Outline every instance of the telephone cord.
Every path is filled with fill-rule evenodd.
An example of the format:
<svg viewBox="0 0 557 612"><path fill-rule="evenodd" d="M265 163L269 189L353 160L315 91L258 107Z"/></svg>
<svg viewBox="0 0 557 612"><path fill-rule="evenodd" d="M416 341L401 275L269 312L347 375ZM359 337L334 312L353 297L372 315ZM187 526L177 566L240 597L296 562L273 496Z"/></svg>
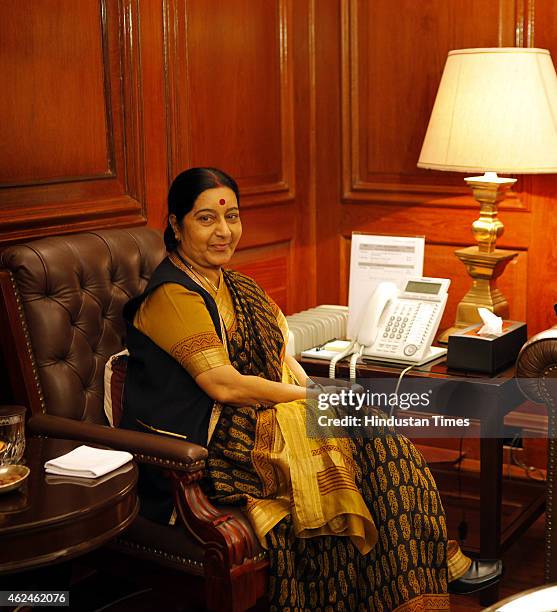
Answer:
<svg viewBox="0 0 557 612"><path fill-rule="evenodd" d="M403 369L399 375L397 383L395 389L394 394L398 399L398 393L402 380L406 373L410 371L416 364L412 364ZM397 404L392 406L391 407L389 414L389 416L392 416L394 411L395 407L398 407L398 401Z"/></svg>
<svg viewBox="0 0 557 612"><path fill-rule="evenodd" d="M330 362L329 371L329 379L335 379L336 371L336 363L345 357L352 354L354 352L354 348L356 344L356 340L354 340L345 350L338 354L333 357Z"/></svg>
<svg viewBox="0 0 557 612"><path fill-rule="evenodd" d="M350 361L349 374L351 382L356 382L356 365L357 361L362 354L365 347L362 345L358 345L359 349L352 354Z"/></svg>

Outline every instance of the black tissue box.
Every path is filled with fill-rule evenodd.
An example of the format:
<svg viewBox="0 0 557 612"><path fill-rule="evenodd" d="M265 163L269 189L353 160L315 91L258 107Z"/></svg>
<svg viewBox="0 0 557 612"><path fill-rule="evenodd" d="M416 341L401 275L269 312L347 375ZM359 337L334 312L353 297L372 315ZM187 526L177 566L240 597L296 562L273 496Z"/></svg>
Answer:
<svg viewBox="0 0 557 612"><path fill-rule="evenodd" d="M520 350L527 339L527 323L512 321L503 321L503 333L499 336L481 336L477 335L478 330L482 327L482 323L465 328L449 335L448 340L447 366L451 369L465 370L493 374L514 363Z"/></svg>

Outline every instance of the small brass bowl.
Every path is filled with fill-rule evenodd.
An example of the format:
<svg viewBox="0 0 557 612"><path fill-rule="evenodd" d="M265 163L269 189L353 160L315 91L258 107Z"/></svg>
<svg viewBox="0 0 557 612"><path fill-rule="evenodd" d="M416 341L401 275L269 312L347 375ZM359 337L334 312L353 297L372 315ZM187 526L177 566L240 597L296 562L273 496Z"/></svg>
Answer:
<svg viewBox="0 0 557 612"><path fill-rule="evenodd" d="M30 469L26 465L12 464L0 466L0 494L14 490L21 486L22 483L26 480L30 473Z"/></svg>

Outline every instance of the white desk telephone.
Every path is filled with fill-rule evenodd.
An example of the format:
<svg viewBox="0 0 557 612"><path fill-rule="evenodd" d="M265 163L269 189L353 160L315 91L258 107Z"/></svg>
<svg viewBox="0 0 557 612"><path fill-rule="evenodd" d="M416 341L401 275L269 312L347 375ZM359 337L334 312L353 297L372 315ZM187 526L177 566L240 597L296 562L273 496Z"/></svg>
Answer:
<svg viewBox="0 0 557 612"><path fill-rule="evenodd" d="M405 289L400 292L394 282L381 282L362 311L357 338L344 350L331 360L329 376L334 379L336 362L351 354L350 377L355 379L355 363L360 356L383 361L416 365L421 365L446 353L446 349L431 346L440 323L448 295L449 279L424 277L406 280Z"/></svg>

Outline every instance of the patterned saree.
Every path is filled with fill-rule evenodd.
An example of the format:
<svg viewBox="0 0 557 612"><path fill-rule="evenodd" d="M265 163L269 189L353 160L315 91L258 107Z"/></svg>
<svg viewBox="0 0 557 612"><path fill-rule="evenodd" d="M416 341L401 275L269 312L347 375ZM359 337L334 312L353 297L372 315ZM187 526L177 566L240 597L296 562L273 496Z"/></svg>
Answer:
<svg viewBox="0 0 557 612"><path fill-rule="evenodd" d="M308 611L357 610L387 611L450 610L447 589L447 538L444 512L435 483L421 455L407 439L390 430L379 430L367 439L311 438L306 435L305 411L311 409L311 402L297 401L268 407L223 407L209 443L209 493L214 502L242 505L270 559L269 601L272 610ZM262 290L249 278L231 271L225 271L223 277L232 298L236 324L227 333L229 359L243 375L261 376L274 381L294 381L293 376L283 361L284 341L273 307Z"/></svg>

